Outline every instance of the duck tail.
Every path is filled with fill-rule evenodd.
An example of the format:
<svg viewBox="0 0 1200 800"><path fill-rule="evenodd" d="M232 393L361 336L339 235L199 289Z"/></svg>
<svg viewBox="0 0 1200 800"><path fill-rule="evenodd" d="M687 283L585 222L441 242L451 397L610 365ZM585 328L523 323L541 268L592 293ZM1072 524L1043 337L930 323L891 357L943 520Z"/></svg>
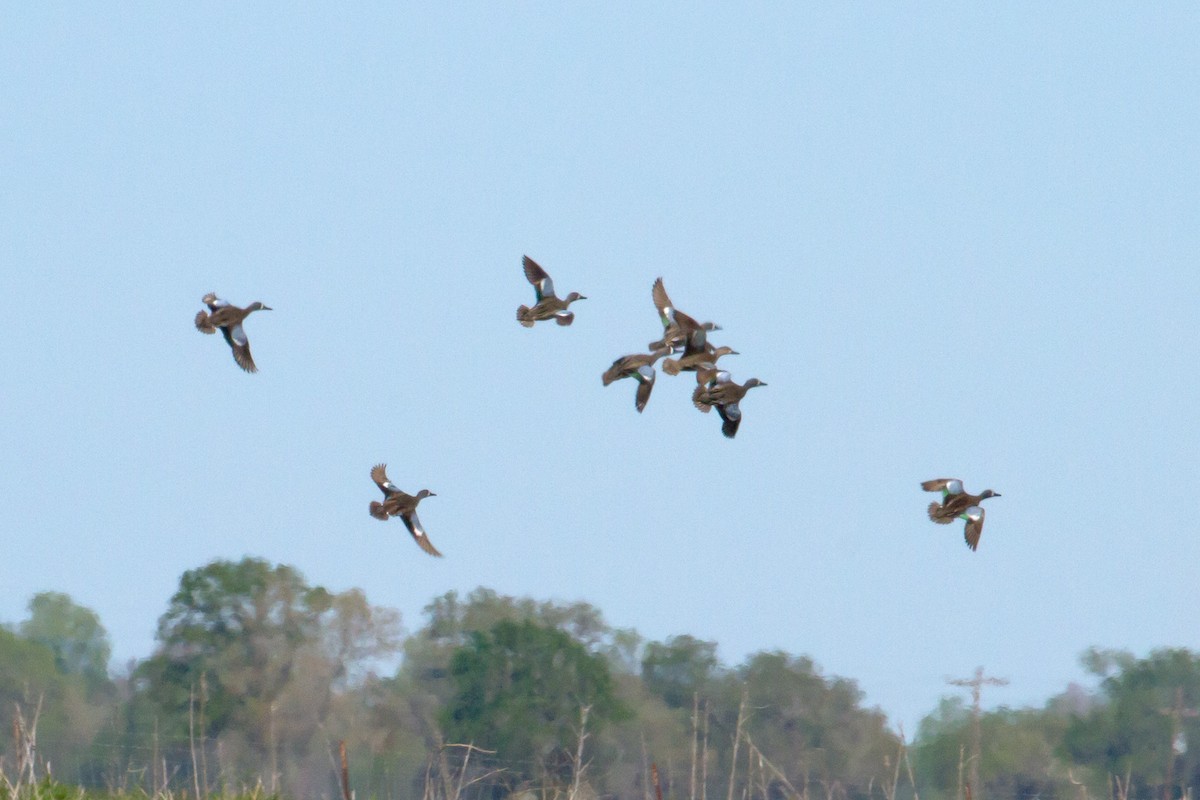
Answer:
<svg viewBox="0 0 1200 800"><path fill-rule="evenodd" d="M388 517L387 513L383 509L383 504L377 501L372 501L369 505L369 512L372 517L383 521L387 521Z"/></svg>
<svg viewBox="0 0 1200 800"><path fill-rule="evenodd" d="M670 358L667 358L662 361L661 366L664 372L669 375L675 376L681 373L680 364L679 360Z"/></svg>
<svg viewBox="0 0 1200 800"><path fill-rule="evenodd" d="M522 305L517 308L516 317L522 326L527 327L533 327L534 321L529 318L529 307Z"/></svg>
<svg viewBox="0 0 1200 800"><path fill-rule="evenodd" d="M214 326L207 312L203 311L199 311L194 319L195 327L201 332L207 334L212 334L216 332L216 326Z"/></svg>
<svg viewBox="0 0 1200 800"><path fill-rule="evenodd" d="M607 386L620 378L619 369L614 366L604 372L602 376L602 381L604 386Z"/></svg>
<svg viewBox="0 0 1200 800"><path fill-rule="evenodd" d="M696 408L702 412L707 413L711 410L711 406L703 401L703 395L707 389L707 387L703 385L698 385L694 391L692 397L692 401Z"/></svg>
<svg viewBox="0 0 1200 800"><path fill-rule="evenodd" d="M948 524L953 520L953 516L946 516L943 512L943 505L937 502L931 502L928 508L928 514L931 520L939 524Z"/></svg>

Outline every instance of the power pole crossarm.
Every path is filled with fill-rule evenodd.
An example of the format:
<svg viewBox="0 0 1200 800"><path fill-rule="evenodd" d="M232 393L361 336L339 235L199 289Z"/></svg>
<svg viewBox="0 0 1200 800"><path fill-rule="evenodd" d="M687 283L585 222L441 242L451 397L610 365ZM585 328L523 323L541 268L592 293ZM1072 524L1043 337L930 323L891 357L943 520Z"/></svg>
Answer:
<svg viewBox="0 0 1200 800"><path fill-rule="evenodd" d="M974 677L970 679L950 679L946 681L951 685L970 688L972 693L972 710L971 714L972 730L972 755L970 761L968 796L976 800L983 800L983 793L979 778L979 764L981 756L981 690L984 685L995 686L1004 686L1010 682L1005 678L985 677L983 666L976 668Z"/></svg>

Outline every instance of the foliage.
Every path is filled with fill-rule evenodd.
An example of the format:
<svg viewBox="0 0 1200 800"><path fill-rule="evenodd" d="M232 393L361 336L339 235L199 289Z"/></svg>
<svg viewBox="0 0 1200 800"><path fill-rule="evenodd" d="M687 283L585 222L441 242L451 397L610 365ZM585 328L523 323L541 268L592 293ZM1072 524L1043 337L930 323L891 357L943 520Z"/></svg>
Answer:
<svg viewBox="0 0 1200 800"><path fill-rule="evenodd" d="M159 718L173 722L173 738L180 743L196 730L204 741L216 739L216 776L222 781L249 782L259 777L270 786L276 769L285 770L285 783L293 789L327 785L328 771L296 768L329 746L318 734L334 710L339 694L364 675L371 660L391 655L399 649L399 614L369 605L358 589L335 595L321 586L309 586L294 568L247 557L238 562L220 561L186 572L159 623L157 652L138 668L139 684ZM209 763L206 750L202 751L201 768ZM267 764L282 765L263 771Z"/></svg>
<svg viewBox="0 0 1200 800"><path fill-rule="evenodd" d="M802 786L811 778L840 784L845 792L853 796L866 796L869 787L883 779L885 755L896 752L896 738L886 727L886 719L882 713L861 708L862 694L853 682L845 679L823 677L811 659L776 651L756 654L737 672L747 694L748 717L744 723L747 736L769 761L780 766L793 786Z"/></svg>
<svg viewBox="0 0 1200 800"><path fill-rule="evenodd" d="M1200 718L1181 714L1179 720L1182 742L1173 741L1172 712L1178 700L1183 710L1195 709L1200 703L1200 656L1186 649L1162 649L1154 651L1146 659L1135 659L1128 653L1093 651L1086 653L1084 663L1103 679L1101 684L1102 702L1086 713L1074 716L1065 733L1062 749L1067 756L1075 761L1094 764L1115 775L1129 773L1137 790L1147 794L1166 780L1169 765L1176 785L1193 785L1200 781L1200 754L1186 744L1200 742ZM1180 743L1186 747L1182 754L1176 754L1173 748Z"/></svg>
<svg viewBox="0 0 1200 800"><path fill-rule="evenodd" d="M980 724L983 745L979 772L985 798L1068 797L1070 790L1071 764L1060 759L1057 749L1069 720L1049 706L1045 709L1012 710L1004 708L982 714ZM971 757L970 712L959 697L942 700L936 713L925 719L921 724L915 758L920 772L927 782L926 795L935 793L941 797L956 797L959 791L960 769L966 771L965 761Z"/></svg>
<svg viewBox="0 0 1200 800"><path fill-rule="evenodd" d="M716 643L700 640L688 635L673 636L665 642L652 642L646 645L641 662L641 677L648 690L661 697L669 707L692 709L695 694L708 691L718 672L719 663L716 654Z"/></svg>
<svg viewBox="0 0 1200 800"><path fill-rule="evenodd" d="M81 676L91 691L97 691L109 686L108 664L112 649L107 634L94 611L74 603L68 595L56 592L41 592L32 597L28 604L30 618L20 624L19 631L24 638L47 647L54 654L55 666L60 674Z"/></svg>
<svg viewBox="0 0 1200 800"><path fill-rule="evenodd" d="M588 709L587 729L593 733L627 713L616 697L608 663L564 631L526 619L520 622L502 620L485 633L473 632L468 643L457 650L451 659L450 674L454 687L453 697L442 713L442 722L451 737L497 751L519 779L531 780L548 774L563 780L569 779L570 753L578 741L581 710Z"/></svg>
<svg viewBox="0 0 1200 800"><path fill-rule="evenodd" d="M111 682L95 658L108 654L107 636L93 611L74 604L65 594L41 593L30 601L31 618L17 626L18 633L0 629L0 707L14 726L40 731L36 751L43 761L54 763L60 775L79 781L95 780L101 769L90 746L112 712ZM19 738L16 734L0 752L0 763L19 763Z"/></svg>
<svg viewBox="0 0 1200 800"><path fill-rule="evenodd" d="M334 592L310 584L293 568L248 558L215 562L185 573L160 620L156 652L114 680L107 673L110 643L97 615L60 593L43 592L30 599L28 620L0 630L0 706L24 733L0 738L0 800L22 763L22 798L85 797L70 786L140 791L142 797L230 796L234 786L259 786L254 795L338 796L337 745L346 742L352 787L360 797L474 800L528 788L536 793L640 799L653 795L648 767L655 762L666 797L822 798L826 800L893 800L910 796L897 759L904 751L878 710L866 708L855 682L823 674L812 659L780 651L757 653L732 668L717 660L717 645L684 634L644 644L635 631L610 627L595 606L505 596L485 588L439 596L426 607L426 625L402 641L397 612L371 605L361 591ZM1127 652L1091 649L1082 658L1100 686L1094 692L1072 685L1042 708L998 709L981 713L980 800L1085 800L1117 794L1138 800L1183 794L1200 782L1200 757L1186 745L1200 740L1200 656L1183 649L1158 650L1141 659ZM923 721L911 750L917 788L925 800L957 799L973 736L971 712L953 697ZM393 675L375 674L402 646L404 658ZM48 774L72 783L40 782Z"/></svg>

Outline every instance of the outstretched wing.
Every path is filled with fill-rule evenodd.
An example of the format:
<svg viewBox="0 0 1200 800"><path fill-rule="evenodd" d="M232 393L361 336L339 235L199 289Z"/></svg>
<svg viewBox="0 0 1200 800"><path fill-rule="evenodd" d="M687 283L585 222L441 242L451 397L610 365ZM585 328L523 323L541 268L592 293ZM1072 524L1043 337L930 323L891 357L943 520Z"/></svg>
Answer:
<svg viewBox="0 0 1200 800"><path fill-rule="evenodd" d="M972 551L976 550L981 536L985 513L982 507L978 506L970 506L960 517L966 521L964 532L964 537L967 545Z"/></svg>
<svg viewBox="0 0 1200 800"><path fill-rule="evenodd" d="M921 486L924 491L941 491L944 497L951 495L960 494L964 492L962 480L954 478L941 478L922 482Z"/></svg>
<svg viewBox="0 0 1200 800"><path fill-rule="evenodd" d="M658 277L654 283L652 289L652 299L661 319L665 331L675 320L675 310L665 290L662 278Z"/></svg>
<svg viewBox="0 0 1200 800"><path fill-rule="evenodd" d="M386 464L381 463L374 466L371 470L370 476L386 497L400 492L400 489L389 480L386 474Z"/></svg>
<svg viewBox="0 0 1200 800"><path fill-rule="evenodd" d="M232 326L222 326L221 331L226 341L231 348L236 363L245 371L249 373L258 372L250 351L248 340L241 324L239 323Z"/></svg>
<svg viewBox="0 0 1200 800"><path fill-rule="evenodd" d="M741 414L740 409L737 403L722 405L716 405L717 410L723 421L722 428L722 433L728 438L734 438L740 425L741 419Z"/></svg>
<svg viewBox="0 0 1200 800"><path fill-rule="evenodd" d="M523 256L523 265L526 278L534 287L538 303L547 297L555 296L554 286L550 277L541 266L527 256Z"/></svg>
<svg viewBox="0 0 1200 800"><path fill-rule="evenodd" d="M221 308L229 306L229 302L222 299L215 295L216 294L211 292L202 297L202 302L206 304L212 312Z"/></svg>
<svg viewBox="0 0 1200 800"><path fill-rule="evenodd" d="M639 366L633 376L638 381L638 386L635 396L635 404L636 410L640 413L643 411L650 397L656 378L656 372L653 366L647 364Z"/></svg>
<svg viewBox="0 0 1200 800"><path fill-rule="evenodd" d="M402 514L401 518L416 542L421 549L432 556L441 557L442 555L430 542L420 522L415 510Z"/></svg>

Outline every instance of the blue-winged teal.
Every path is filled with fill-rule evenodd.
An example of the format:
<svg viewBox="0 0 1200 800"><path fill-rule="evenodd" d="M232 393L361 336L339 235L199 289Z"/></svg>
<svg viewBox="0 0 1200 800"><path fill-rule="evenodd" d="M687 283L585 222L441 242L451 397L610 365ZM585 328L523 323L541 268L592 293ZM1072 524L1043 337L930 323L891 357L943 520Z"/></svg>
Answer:
<svg viewBox="0 0 1200 800"><path fill-rule="evenodd" d="M661 366L664 372L670 375L677 375L682 371L696 371L706 368L715 368L717 360L725 355L740 353L727 346L712 348L710 344L706 349L697 350L685 347L684 353L679 359L665 358Z"/></svg>
<svg viewBox="0 0 1200 800"><path fill-rule="evenodd" d="M980 504L984 499L1002 496L989 488L978 495L972 495L966 492L960 479L942 478L922 482L921 486L923 490L933 492L941 490L943 497L942 503L932 502L928 508L928 514L931 520L939 524L948 524L957 519L965 519L964 538L969 548L973 551L977 549L982 530L985 514Z"/></svg>
<svg viewBox="0 0 1200 800"><path fill-rule="evenodd" d="M617 380L624 378L633 378L639 383L635 396L635 407L639 413L643 411L649 399L656 377L656 373L653 365L661 357L671 352L669 348L663 348L648 354L635 354L624 356L615 360L610 367L602 376L603 385L607 386Z"/></svg>
<svg viewBox="0 0 1200 800"><path fill-rule="evenodd" d="M662 278L658 277L652 287L652 299L664 327L663 338L649 344L649 349L654 350L669 346L673 352L690 347L695 350L704 350L707 345L706 335L708 331L719 330L721 327L711 322L699 323L693 318L674 307L664 288Z"/></svg>
<svg viewBox="0 0 1200 800"><path fill-rule="evenodd" d="M417 505L423 498L437 495L426 489L422 489L414 496L406 494L388 479L386 473L386 465L381 463L374 466L371 471L371 477L386 497L383 502L372 501L369 506L370 515L385 522L389 516L397 516L401 518L411 535L422 550L433 556L441 557L441 553L431 544L421 524L416 512Z"/></svg>
<svg viewBox="0 0 1200 800"><path fill-rule="evenodd" d="M237 364L248 373L255 373L257 369L252 358L248 341L241 322L254 311L273 309L257 301L244 308L234 306L210 292L201 299L207 305L211 313L203 311L198 312L195 318L195 327L204 334L214 334L219 328L230 348Z"/></svg>
<svg viewBox="0 0 1200 800"><path fill-rule="evenodd" d="M742 385L734 383L729 372L715 369L702 369L697 372L697 387L693 394L693 402L698 409L706 413L715 406L723 422L722 433L728 438L734 438L741 421L740 401L751 388L768 385L756 378L749 379Z"/></svg>
<svg viewBox="0 0 1200 800"><path fill-rule="evenodd" d="M588 298L574 291L562 299L556 297L552 280L542 267L527 256L523 256L523 265L526 278L534 286L537 302L532 308L521 304L516 315L518 320L524 327L532 327L536 321L547 320L553 318L560 326L568 326L573 322L574 314L567 309L572 302Z"/></svg>

